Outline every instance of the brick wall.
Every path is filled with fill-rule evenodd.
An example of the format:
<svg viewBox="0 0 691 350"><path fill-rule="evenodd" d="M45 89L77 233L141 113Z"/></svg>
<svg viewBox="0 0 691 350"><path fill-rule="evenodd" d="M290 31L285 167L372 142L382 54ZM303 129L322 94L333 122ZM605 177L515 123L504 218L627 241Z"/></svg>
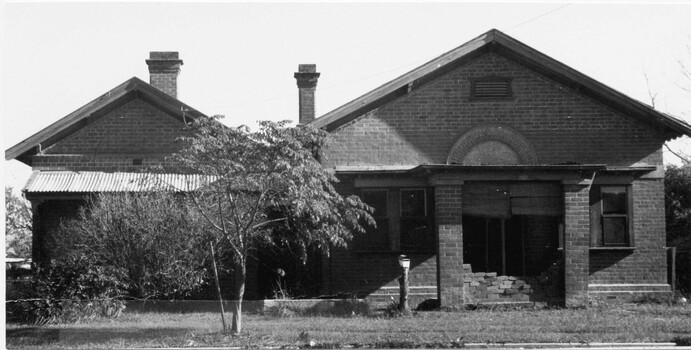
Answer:
<svg viewBox="0 0 691 350"><path fill-rule="evenodd" d="M34 170L115 171L130 171L159 164L176 149L175 140L181 134L184 124L142 100L133 100L106 115L43 151L45 155L37 155L32 158ZM142 159L142 166L133 165L133 159Z"/></svg>
<svg viewBox="0 0 691 350"><path fill-rule="evenodd" d="M398 250L382 251L368 251L358 250L365 245L359 242L367 242L363 234L355 234L347 249L341 248L331 250L330 258L324 262L329 266L322 266L325 272L322 294L335 295L342 294L360 297L365 297L376 302L389 302L392 295L397 302L399 284L397 278L401 276L402 271L398 263L398 255L404 253ZM436 298L437 274L437 268L436 253L413 253L405 252L411 260L411 268L409 274L409 283L411 287L410 306L414 307L423 300ZM343 178L336 186L337 191L344 195L357 194L352 178Z"/></svg>
<svg viewBox="0 0 691 350"><path fill-rule="evenodd" d="M456 69L408 95L387 104L335 130L329 143L328 165L367 165L444 163L453 144L463 133L479 125L507 125L520 132L535 149L539 163L544 164L571 162L580 163L604 163L612 165L629 165L639 162L661 164L661 145L665 138L661 133L629 117L621 116L614 111L496 54L486 54L464 66ZM489 75L513 77L514 99L504 101L473 101L469 99L470 79Z"/></svg>
<svg viewBox="0 0 691 350"><path fill-rule="evenodd" d="M401 276L402 271L398 263L398 256L401 252L359 252L354 250L334 249L329 262L330 275L329 280L324 282L329 286L328 294L346 294L361 297L365 297L375 294L389 294L384 291L385 287L396 289L399 285L397 278ZM437 285L436 276L436 259L434 254L407 254L411 261L411 268L409 274L409 283L411 287L433 287ZM431 299L437 296L431 294Z"/></svg>
<svg viewBox="0 0 691 350"><path fill-rule="evenodd" d="M633 237L635 250L614 251L610 250L598 251L591 251L590 258L590 283L599 284L658 284L667 283L666 256L666 243L664 215L664 184L662 178L653 180L639 180L634 182L632 186L633 196Z"/></svg>
<svg viewBox="0 0 691 350"><path fill-rule="evenodd" d="M170 165L170 162L165 159L166 155L150 154L90 154L92 155L49 155L33 156L32 161L32 170L54 170L77 171L134 172L159 165ZM133 165L133 159L142 159L141 165Z"/></svg>

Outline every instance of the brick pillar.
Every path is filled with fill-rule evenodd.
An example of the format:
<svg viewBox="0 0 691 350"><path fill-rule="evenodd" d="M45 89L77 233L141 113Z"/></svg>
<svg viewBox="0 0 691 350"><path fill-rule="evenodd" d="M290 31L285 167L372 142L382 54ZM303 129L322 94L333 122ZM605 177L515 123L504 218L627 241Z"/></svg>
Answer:
<svg viewBox="0 0 691 350"><path fill-rule="evenodd" d="M298 68L298 72L294 73L295 78L299 89L299 124L306 124L315 119L316 112L315 101L315 95L316 87L320 73L316 72L316 64L300 64Z"/></svg>
<svg viewBox="0 0 691 350"><path fill-rule="evenodd" d="M565 218L564 239L565 287L565 303L566 307L586 306L588 297L589 259L590 236L589 201L589 187L584 185L564 184L564 212Z"/></svg>
<svg viewBox="0 0 691 350"><path fill-rule="evenodd" d="M462 181L435 181L435 187L435 223L437 227L437 262L438 296L441 306L450 307L460 307L464 305L463 276L463 248L462 225Z"/></svg>

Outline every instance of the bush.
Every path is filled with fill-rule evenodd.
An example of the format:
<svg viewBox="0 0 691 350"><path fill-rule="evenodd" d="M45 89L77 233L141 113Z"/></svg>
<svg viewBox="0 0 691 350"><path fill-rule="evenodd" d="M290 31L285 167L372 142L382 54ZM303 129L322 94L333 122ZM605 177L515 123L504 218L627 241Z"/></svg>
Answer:
<svg viewBox="0 0 691 350"><path fill-rule="evenodd" d="M46 269L39 269L30 283L33 292L25 299L14 302L8 304L8 317L23 323L39 324L54 323L72 323L87 319L98 317L118 317L124 309L124 302L119 298L127 286L121 283L123 271L107 266L99 266L83 256L81 257L57 261Z"/></svg>
<svg viewBox="0 0 691 350"><path fill-rule="evenodd" d="M673 341L676 345L677 346L691 346L691 337L685 336L678 336L673 339Z"/></svg>
<svg viewBox="0 0 691 350"><path fill-rule="evenodd" d="M88 300L62 300L40 299L32 299L24 301L19 301L15 303L7 305L8 320L13 320L21 323L38 325L53 324L76 323L91 319L102 317L111 318L119 317L125 309L124 301L116 299Z"/></svg>
<svg viewBox="0 0 691 350"><path fill-rule="evenodd" d="M100 194L88 200L86 206L81 209L76 219L64 222L52 236L53 253L57 260L73 257L86 257L95 265L109 268L108 272L126 286L126 297L138 299L176 299L186 297L206 283L209 276L206 267L209 257L206 230L202 220L183 198L171 193L154 192L148 193Z"/></svg>

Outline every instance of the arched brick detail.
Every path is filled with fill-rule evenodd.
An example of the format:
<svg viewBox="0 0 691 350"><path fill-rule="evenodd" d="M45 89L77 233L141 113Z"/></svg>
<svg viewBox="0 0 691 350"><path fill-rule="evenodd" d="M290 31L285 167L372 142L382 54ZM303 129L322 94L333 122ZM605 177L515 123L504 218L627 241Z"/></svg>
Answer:
<svg viewBox="0 0 691 350"><path fill-rule="evenodd" d="M516 153L519 159L518 164L537 164L538 160L535 151L525 137L513 128L499 125L482 125L474 128L461 135L452 147L447 158L447 164L464 164L467 155L474 147L488 141L495 141L504 144Z"/></svg>

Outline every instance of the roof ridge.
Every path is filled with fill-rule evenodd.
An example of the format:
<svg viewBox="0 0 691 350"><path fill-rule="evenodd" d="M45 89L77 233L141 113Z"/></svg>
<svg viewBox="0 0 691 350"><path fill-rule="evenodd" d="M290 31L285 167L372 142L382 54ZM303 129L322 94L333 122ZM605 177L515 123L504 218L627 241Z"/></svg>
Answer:
<svg viewBox="0 0 691 350"><path fill-rule="evenodd" d="M601 103L615 105L629 112L632 117L665 127L673 135L691 135L691 125L680 119L672 116L616 90L588 76L496 29L490 30L385 83L374 89L313 120L310 124L317 128L323 128L329 131L369 111L390 100L395 99L410 91L411 83L433 75L437 71L464 58L469 58L490 44L501 54L510 55L509 59L519 60L532 69L540 68L550 78L562 84L579 86L584 88L583 94L589 94ZM409 89L403 89L407 84Z"/></svg>

